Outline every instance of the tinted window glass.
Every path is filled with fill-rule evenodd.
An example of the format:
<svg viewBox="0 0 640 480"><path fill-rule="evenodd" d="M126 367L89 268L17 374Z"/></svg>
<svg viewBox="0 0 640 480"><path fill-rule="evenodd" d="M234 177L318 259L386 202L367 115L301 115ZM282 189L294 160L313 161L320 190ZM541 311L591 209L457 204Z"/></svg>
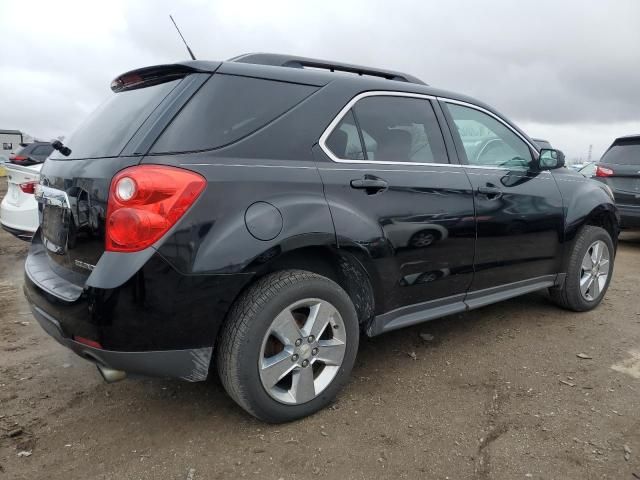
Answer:
<svg viewBox="0 0 640 480"><path fill-rule="evenodd" d="M640 165L640 143L626 143L624 144L614 145L604 154L600 163L624 165Z"/></svg>
<svg viewBox="0 0 640 480"><path fill-rule="evenodd" d="M122 150L144 121L158 105L181 80L175 80L170 82L115 94L94 112L72 135L64 144L72 150L71 156L66 157L55 151L51 158L64 159L94 158L115 156L119 155Z"/></svg>
<svg viewBox="0 0 640 480"><path fill-rule="evenodd" d="M433 108L428 100L414 98L387 96L366 97L356 103L354 109L362 134L366 150L366 156L367 160L382 161L433 163L448 163L444 142Z"/></svg>
<svg viewBox="0 0 640 480"><path fill-rule="evenodd" d="M232 143L254 132L284 113L315 91L317 87L247 77L215 74L186 105L152 148L153 153L203 150L218 148Z"/></svg>
<svg viewBox="0 0 640 480"><path fill-rule="evenodd" d="M336 157L343 159L358 160L363 160L364 158L361 141L352 111L350 110L333 131L326 141L326 145Z"/></svg>
<svg viewBox="0 0 640 480"><path fill-rule="evenodd" d="M32 155L43 156L47 156L53 152L54 148L49 145L37 145L32 149L31 154Z"/></svg>
<svg viewBox="0 0 640 480"><path fill-rule="evenodd" d="M509 128L491 116L472 108L451 104L447 105L461 138L469 165L498 166L509 168L528 168L532 160L531 152L527 144Z"/></svg>

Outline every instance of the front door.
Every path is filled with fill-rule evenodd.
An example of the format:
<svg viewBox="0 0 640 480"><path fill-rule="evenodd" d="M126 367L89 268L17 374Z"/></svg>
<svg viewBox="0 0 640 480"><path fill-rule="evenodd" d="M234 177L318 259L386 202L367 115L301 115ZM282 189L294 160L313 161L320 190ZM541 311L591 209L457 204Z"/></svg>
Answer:
<svg viewBox="0 0 640 480"><path fill-rule="evenodd" d="M470 183L462 167L450 164L444 139L431 100L419 95L371 92L361 95L347 107L320 141L317 158L340 247L365 252L373 267L382 302L376 305L376 313L380 314L406 306L444 298L460 302L471 282L475 231L474 209ZM452 151L453 145L449 136L448 143Z"/></svg>
<svg viewBox="0 0 640 480"><path fill-rule="evenodd" d="M517 288L514 282L554 282L554 277L561 269L561 246L563 231L563 208L561 195L554 178L548 171L541 171L535 167L534 157L537 153L525 138L494 114L478 107L443 101L441 105L447 114L461 160L467 164L465 168L473 188L476 213L477 236L474 266L475 272L470 292L501 286Z"/></svg>

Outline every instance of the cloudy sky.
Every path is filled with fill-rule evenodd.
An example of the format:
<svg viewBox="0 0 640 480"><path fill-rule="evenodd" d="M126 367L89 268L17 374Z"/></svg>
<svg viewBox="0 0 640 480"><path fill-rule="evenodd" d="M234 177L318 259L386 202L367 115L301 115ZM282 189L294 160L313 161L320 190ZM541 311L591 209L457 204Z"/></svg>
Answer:
<svg viewBox="0 0 640 480"><path fill-rule="evenodd" d="M590 143L596 160L616 136L640 132L640 0L482 0L412 1L394 0L250 1L158 0L59 1L0 0L0 128L19 129L44 139L70 134L86 115L111 94L108 83L118 74L133 68L187 59L187 55L167 15L173 14L198 58L220 60L251 51L280 52L378 66L410 72L432 85L467 94L491 104L521 126L530 136L547 138L571 158L586 158Z"/></svg>

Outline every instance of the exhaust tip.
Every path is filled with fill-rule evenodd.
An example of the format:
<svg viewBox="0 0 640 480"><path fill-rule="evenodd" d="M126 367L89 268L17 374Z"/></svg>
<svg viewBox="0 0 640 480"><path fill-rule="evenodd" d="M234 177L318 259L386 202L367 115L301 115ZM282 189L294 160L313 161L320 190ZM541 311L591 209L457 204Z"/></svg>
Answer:
<svg viewBox="0 0 640 480"><path fill-rule="evenodd" d="M97 365L97 368L105 382L112 383L117 382L123 380L127 377L127 373L123 371L119 370L112 369L101 365Z"/></svg>

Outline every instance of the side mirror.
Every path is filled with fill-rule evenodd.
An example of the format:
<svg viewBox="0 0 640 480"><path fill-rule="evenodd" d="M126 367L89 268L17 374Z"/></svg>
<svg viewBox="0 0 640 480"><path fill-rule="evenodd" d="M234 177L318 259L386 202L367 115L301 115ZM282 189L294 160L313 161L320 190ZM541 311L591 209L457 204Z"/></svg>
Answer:
<svg viewBox="0 0 640 480"><path fill-rule="evenodd" d="M564 154L560 150L550 149L542 149L539 154L538 161L539 168L543 170L548 170L560 168L565 166L565 158Z"/></svg>

